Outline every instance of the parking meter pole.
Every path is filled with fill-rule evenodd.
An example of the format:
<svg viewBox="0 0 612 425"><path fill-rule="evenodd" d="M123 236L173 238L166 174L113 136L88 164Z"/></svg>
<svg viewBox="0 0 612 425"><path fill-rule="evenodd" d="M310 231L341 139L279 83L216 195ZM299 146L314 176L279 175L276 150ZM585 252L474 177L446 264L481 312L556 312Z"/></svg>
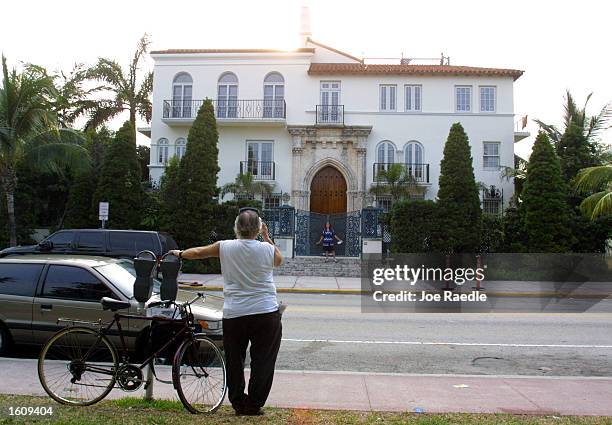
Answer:
<svg viewBox="0 0 612 425"><path fill-rule="evenodd" d="M153 371L150 365L148 365L147 368L145 387L145 394L144 399L147 401L151 401L153 398L153 390L154 380Z"/></svg>

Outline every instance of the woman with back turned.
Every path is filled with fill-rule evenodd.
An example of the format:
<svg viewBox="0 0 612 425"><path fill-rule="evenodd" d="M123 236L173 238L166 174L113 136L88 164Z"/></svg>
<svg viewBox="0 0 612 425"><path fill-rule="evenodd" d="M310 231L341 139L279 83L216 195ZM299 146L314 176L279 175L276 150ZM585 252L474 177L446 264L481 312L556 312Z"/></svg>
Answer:
<svg viewBox="0 0 612 425"><path fill-rule="evenodd" d="M201 259L219 256L224 283L223 338L227 367L228 397L237 415L261 415L272 386L275 364L280 345L282 333L281 317L273 276L273 267L278 267L282 261L281 253L269 237L267 226L262 222L256 209L250 208L242 208L235 221L234 231L237 239L220 241L204 247L191 248L183 251L176 250L170 252L181 258L190 259ZM251 372L247 392L245 393L244 365L247 347L250 342ZM255 240L260 233L264 242Z"/></svg>

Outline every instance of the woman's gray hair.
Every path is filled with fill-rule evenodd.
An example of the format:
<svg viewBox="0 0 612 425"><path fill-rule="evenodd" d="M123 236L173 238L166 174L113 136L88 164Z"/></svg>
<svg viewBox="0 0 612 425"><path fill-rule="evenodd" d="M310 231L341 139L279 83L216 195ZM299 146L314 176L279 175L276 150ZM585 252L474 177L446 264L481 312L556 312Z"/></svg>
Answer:
<svg viewBox="0 0 612 425"><path fill-rule="evenodd" d="M254 239L260 233L261 225L261 220L258 215L258 214L253 211L244 211L237 216L235 220L234 227L234 232L237 239Z"/></svg>

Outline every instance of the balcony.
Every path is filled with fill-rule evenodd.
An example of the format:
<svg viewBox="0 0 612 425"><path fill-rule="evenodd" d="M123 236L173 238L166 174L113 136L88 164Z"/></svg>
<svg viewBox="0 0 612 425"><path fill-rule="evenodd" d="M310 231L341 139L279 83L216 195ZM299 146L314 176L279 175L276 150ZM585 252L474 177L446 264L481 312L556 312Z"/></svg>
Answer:
<svg viewBox="0 0 612 425"><path fill-rule="evenodd" d="M344 126L344 105L316 105L316 125L339 126Z"/></svg>
<svg viewBox="0 0 612 425"><path fill-rule="evenodd" d="M222 99L212 101L216 117L219 124L262 123L284 123L286 118L286 104L284 100L261 99L255 100ZM163 103L163 113L162 120L168 124L191 124L197 115L198 111L205 100L165 100Z"/></svg>
<svg viewBox="0 0 612 425"><path fill-rule="evenodd" d="M406 164L398 163L406 172L409 175L413 178L415 183L422 184L428 184L430 180L429 175L429 164L423 163L418 163ZM387 183L387 178L382 171L387 171L394 163L373 163L373 181L379 183Z"/></svg>
<svg viewBox="0 0 612 425"><path fill-rule="evenodd" d="M244 174L249 173L253 176L253 179L258 181L265 180L271 181L275 180L275 161L240 161L240 174Z"/></svg>

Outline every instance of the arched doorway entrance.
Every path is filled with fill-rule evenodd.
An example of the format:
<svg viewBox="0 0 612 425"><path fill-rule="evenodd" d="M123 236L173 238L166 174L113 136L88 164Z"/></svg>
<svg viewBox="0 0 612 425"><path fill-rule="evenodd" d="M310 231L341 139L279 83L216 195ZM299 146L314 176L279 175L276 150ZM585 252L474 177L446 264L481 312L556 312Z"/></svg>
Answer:
<svg viewBox="0 0 612 425"><path fill-rule="evenodd" d="M347 184L345 179L338 169L332 166L326 166L317 172L311 183L310 193L310 211L322 214L329 214L346 213L347 209Z"/></svg>

